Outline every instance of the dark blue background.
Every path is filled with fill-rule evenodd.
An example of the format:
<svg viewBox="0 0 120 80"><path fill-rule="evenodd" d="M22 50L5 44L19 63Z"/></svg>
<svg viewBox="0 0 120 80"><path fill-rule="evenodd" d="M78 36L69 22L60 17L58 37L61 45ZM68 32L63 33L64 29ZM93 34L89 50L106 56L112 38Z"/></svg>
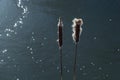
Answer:
<svg viewBox="0 0 120 80"><path fill-rule="evenodd" d="M59 80L60 75L59 74L59 52L57 42L56 43L57 37L57 27L58 17L61 16L63 20L64 26L64 33L63 54L64 80L72 80L73 69L74 49L74 44L72 38L72 21L75 17L78 18L82 18L84 23L83 27L83 31L81 36L78 48L77 75L77 80L120 80L120 42L120 9L119 11L120 5L120 1L118 0L63 0L0 0L0 80ZM18 3L20 1L20 7Z"/></svg>

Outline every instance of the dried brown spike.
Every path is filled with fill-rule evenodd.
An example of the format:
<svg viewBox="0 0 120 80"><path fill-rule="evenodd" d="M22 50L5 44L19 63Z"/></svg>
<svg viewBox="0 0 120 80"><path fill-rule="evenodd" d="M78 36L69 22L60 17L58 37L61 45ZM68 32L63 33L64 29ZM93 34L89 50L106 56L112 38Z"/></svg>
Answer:
<svg viewBox="0 0 120 80"><path fill-rule="evenodd" d="M81 27L83 23L82 19L79 19L75 18L74 20L73 18L73 23L72 28L73 26L73 32L72 36L75 43L78 43L79 41L79 36L81 35L82 31L82 27Z"/></svg>
<svg viewBox="0 0 120 80"><path fill-rule="evenodd" d="M62 37L63 37L62 29L63 25L63 23L61 19L62 18L59 18L58 27L58 43L59 47L62 47L63 43Z"/></svg>

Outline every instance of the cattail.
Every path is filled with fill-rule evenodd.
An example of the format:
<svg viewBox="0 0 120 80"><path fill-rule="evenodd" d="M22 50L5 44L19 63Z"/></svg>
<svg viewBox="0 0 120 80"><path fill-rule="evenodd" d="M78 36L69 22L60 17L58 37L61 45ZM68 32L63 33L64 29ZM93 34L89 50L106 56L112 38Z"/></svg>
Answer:
<svg viewBox="0 0 120 80"><path fill-rule="evenodd" d="M82 27L81 27L83 23L82 19L77 19L76 17L73 21L73 26L72 24L73 30L73 32L72 36L75 43L75 55L74 60L73 73L73 80L76 80L76 76L77 68L76 70L77 57L77 45L79 41L79 38L82 32Z"/></svg>
<svg viewBox="0 0 120 80"><path fill-rule="evenodd" d="M78 19L76 18L72 21L73 23L72 28L73 26L73 32L72 36L75 43L78 43L79 42L79 38L82 32L82 27L80 27L84 24L83 23L82 19Z"/></svg>
<svg viewBox="0 0 120 80"><path fill-rule="evenodd" d="M59 48L61 48L63 44L62 38L63 34L62 31L63 23L61 19L62 18L59 18L58 27L58 42Z"/></svg>
<svg viewBox="0 0 120 80"><path fill-rule="evenodd" d="M62 80L63 76L62 69L62 47L63 43L62 39L63 35L62 31L63 23L61 19L62 18L59 18L58 27L58 42L60 54L60 80Z"/></svg>

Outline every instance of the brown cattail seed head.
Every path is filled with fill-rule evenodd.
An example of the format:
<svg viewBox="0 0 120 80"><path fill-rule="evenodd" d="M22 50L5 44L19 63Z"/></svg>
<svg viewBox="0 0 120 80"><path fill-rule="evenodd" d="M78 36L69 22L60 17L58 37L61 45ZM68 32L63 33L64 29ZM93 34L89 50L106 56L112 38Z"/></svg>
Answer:
<svg viewBox="0 0 120 80"><path fill-rule="evenodd" d="M72 36L75 43L78 43L79 41L79 36L81 35L82 31L82 27L81 26L83 25L83 21L84 20L80 19L74 18L76 19L73 19L72 23L73 21L72 29L73 27L73 32Z"/></svg>
<svg viewBox="0 0 120 80"><path fill-rule="evenodd" d="M62 39L63 35L62 31L63 23L61 19L62 18L59 18L58 27L58 44L60 48L61 48L63 44L63 40Z"/></svg>

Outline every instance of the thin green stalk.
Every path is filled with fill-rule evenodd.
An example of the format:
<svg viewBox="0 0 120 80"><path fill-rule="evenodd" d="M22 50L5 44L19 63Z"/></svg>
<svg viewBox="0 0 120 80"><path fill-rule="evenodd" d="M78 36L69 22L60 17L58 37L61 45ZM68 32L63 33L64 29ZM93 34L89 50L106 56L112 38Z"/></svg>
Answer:
<svg viewBox="0 0 120 80"><path fill-rule="evenodd" d="M75 53L74 60L73 73L73 80L77 80L76 79L77 67L76 69L77 65L77 43L75 43Z"/></svg>
<svg viewBox="0 0 120 80"><path fill-rule="evenodd" d="M62 61L62 47L59 48L60 54L60 80L64 79L63 78L63 74Z"/></svg>

